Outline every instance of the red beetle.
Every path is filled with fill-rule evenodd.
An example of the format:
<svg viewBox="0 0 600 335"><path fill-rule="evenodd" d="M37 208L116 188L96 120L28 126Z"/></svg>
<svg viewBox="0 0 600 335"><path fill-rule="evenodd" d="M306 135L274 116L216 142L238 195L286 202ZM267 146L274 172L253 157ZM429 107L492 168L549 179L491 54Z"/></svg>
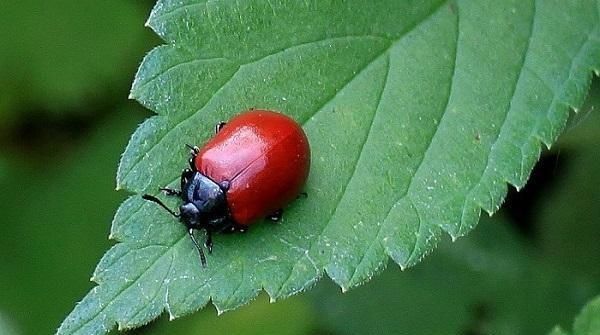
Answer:
<svg viewBox="0 0 600 335"><path fill-rule="evenodd" d="M282 114L264 110L253 110L241 114L231 119L229 123L221 123L216 126L216 135L201 148L189 146L191 150L190 168L183 170L181 177L181 190L161 188L167 195L180 197L184 203L179 207L179 213L175 213L154 196L146 194L143 198L158 204L180 220L185 226L200 255L202 266L206 265L205 257L201 248L194 236L194 230L203 229L208 233L205 245L210 253L212 249L212 233L224 232L245 231L249 225L264 217L276 221L280 219L283 207L299 195L309 173L310 157L310 150L307 138L301 127L292 119Z"/></svg>

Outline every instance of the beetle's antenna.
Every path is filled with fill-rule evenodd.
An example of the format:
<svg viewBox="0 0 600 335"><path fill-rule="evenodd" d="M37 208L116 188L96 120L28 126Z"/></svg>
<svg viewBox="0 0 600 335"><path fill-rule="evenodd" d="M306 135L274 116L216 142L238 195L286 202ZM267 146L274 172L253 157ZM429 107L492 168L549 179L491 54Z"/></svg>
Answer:
<svg viewBox="0 0 600 335"><path fill-rule="evenodd" d="M166 206L162 201L157 198L153 196L148 194L145 194L141 197L145 200L151 201L158 204L172 215L177 218L181 217L180 216L180 214L178 214L173 211Z"/></svg>
<svg viewBox="0 0 600 335"><path fill-rule="evenodd" d="M203 251L201 247L195 237L193 233L194 233L194 229L193 228L189 228L188 231L188 233L192 241L196 247L199 253L200 258L201 262L203 268L206 268L206 264L207 264L205 256Z"/></svg>

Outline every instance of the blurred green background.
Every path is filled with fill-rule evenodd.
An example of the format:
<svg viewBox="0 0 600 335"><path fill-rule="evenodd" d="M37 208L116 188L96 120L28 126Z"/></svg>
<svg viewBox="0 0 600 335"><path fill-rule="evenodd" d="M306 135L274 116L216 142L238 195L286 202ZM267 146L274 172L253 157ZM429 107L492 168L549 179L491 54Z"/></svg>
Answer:
<svg viewBox="0 0 600 335"><path fill-rule="evenodd" d="M126 98L137 67L146 52L161 41L143 25L154 1L28 0L3 3L0 9L0 151L0 213L0 335L51 334L79 300L95 285L88 280L98 260L112 244L107 238L113 213L128 194L114 191L116 166L131 133L150 113ZM600 249L597 245L600 234L600 146L600 82L596 79L586 105L570 120L567 132L551 150L545 151L526 188L519 193L511 191L503 209L491 219L486 216L474 233L454 243L446 240L435 253L405 273L392 263L385 272L366 284L345 294L326 278L308 292L270 305L264 294L249 305L218 317L211 306L196 314L171 322L165 317L129 334L430 334L546 334L556 323L568 328L576 312L592 297L600 293Z"/></svg>

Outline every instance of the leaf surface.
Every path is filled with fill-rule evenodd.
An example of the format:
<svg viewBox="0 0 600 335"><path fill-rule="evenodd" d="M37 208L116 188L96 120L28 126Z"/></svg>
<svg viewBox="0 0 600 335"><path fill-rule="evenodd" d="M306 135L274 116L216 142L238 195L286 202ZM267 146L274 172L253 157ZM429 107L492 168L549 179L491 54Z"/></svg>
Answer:
<svg viewBox="0 0 600 335"><path fill-rule="evenodd" d="M444 232L455 238L467 234L477 224L481 209L491 213L498 209L510 184L522 188L541 151L541 144L551 145L564 127L570 108L580 106L589 86L592 71L600 68L598 1L524 1L426 1L414 3L347 1L163 1L157 3L147 24L168 43L147 54L134 81L131 96L158 114L144 122L135 132L121 160L117 176L117 186L136 193L155 192L158 187L177 184L178 173L186 164L185 143L203 143L210 135L215 124L251 107L279 110L298 120L309 136L313 156L306 199L298 199L285 211L282 225L257 224L245 235L217 236L207 270L199 267L196 252L181 226L159 208L135 195L124 202L114 218L111 236L119 242L101 259L92 279L98 283L60 327L58 334L103 334L117 323L121 329L143 325L166 310L172 319L199 309L211 301L220 313L248 302L264 289L274 300L300 292L314 284L325 273L345 290L365 282L385 267L389 256L403 268L412 266L432 251Z"/></svg>

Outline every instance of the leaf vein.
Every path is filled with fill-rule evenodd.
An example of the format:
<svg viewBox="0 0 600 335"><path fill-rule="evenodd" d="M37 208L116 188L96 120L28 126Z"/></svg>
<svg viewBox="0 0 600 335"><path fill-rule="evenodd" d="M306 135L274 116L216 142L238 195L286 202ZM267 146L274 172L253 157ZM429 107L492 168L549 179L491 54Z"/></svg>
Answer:
<svg viewBox="0 0 600 335"><path fill-rule="evenodd" d="M391 70L391 61L388 53L387 58L387 70L383 81L382 82L383 84L379 95L377 104L372 118L367 135L361 146L360 154L354 167L351 177L346 185L346 187L351 183L355 175L358 164L361 160L362 155L364 152L364 147L368 140L372 132L373 125L379 109L381 105L381 101L383 100L383 95L385 91L388 86L389 74ZM357 272L358 267L363 263L366 258L368 251L364 252L357 266L354 270L351 276L350 283L353 280ZM344 190L342 193L342 197L338 200L335 212L331 215L329 220L334 217L336 212L337 212L337 208L345 196L345 187ZM375 243L371 243L372 246Z"/></svg>
<svg viewBox="0 0 600 335"><path fill-rule="evenodd" d="M193 65L197 63L205 62L218 61L223 60L228 61L228 59L224 57L214 57L212 58L194 58L190 60L187 60L183 62L174 64L152 76L152 77L148 79L144 82L137 85L133 85L132 91L140 92L157 79L162 76L169 72L181 67L188 65Z"/></svg>
<svg viewBox="0 0 600 335"><path fill-rule="evenodd" d="M543 118L549 122L548 115L554 108L554 107L559 100L559 94L564 92L566 86L571 80L574 73L574 66L578 64L577 59L582 56L582 52L585 48L592 40L594 36L595 37L594 33L597 33L600 26L600 24L597 22L595 26L587 33L587 38L580 46L574 57L570 61L568 76L561 85L558 92L554 92L552 100L548 109ZM538 119L535 126L532 129L528 136L530 138L537 135L539 136L540 126L540 119ZM555 136L550 133L550 140ZM525 160L525 155L522 154L522 160ZM549 130L551 133L553 130L552 125ZM523 147L521 145L521 150Z"/></svg>
<svg viewBox="0 0 600 335"><path fill-rule="evenodd" d="M109 303L104 306L96 313L92 314L90 318L78 325L75 329L70 332L72 334L76 332L81 329L95 319L96 316L101 315L104 310L111 306L117 301L118 297L122 295L125 291L132 287L134 283L135 283L143 276L148 273L149 270L158 263L158 261L162 259L165 255L173 249L167 250L164 254L160 255L150 263L146 270L142 271L136 278L132 280L117 292L114 296ZM184 240L184 236L180 240L176 241L173 245L174 246Z"/></svg>
<svg viewBox="0 0 600 335"><path fill-rule="evenodd" d="M415 24L404 32L404 34L395 40L394 44L400 41L409 33L425 22L433 16L442 7L442 3L441 5L434 10L420 22L415 22ZM334 210L321 231L317 236L318 239L322 238L322 235L332 218L341 200L346 188L348 184L347 182L343 187L340 198L338 196L338 200ZM285 286L290 280L294 270L300 263L300 259L294 263L290 270L290 273L286 279L282 284L279 291L276 296L280 295ZM389 52L389 50L393 47L393 43L379 55L376 59ZM313 248L315 244L313 244L308 247L309 250ZM353 175L356 169L356 163L352 174ZM388 73L386 73L386 77L389 73L389 67L388 69ZM353 78L355 78L361 73L357 73L357 75ZM350 83L348 81L344 87ZM388 67L389 65L389 59L388 61ZM365 67L364 71L368 66ZM336 93L334 97L338 94Z"/></svg>
<svg viewBox="0 0 600 335"><path fill-rule="evenodd" d="M162 280L160 285L156 290L153 297L148 301L146 306L149 306L150 302L154 301L159 294L163 287L164 287L166 280L170 273L173 265L174 260L174 256L172 253L170 263L168 269L165 273ZM130 318L130 320L134 320L143 310L144 312L144 306L143 306L137 305L141 307L135 314L135 315Z"/></svg>
<svg viewBox="0 0 600 335"><path fill-rule="evenodd" d="M169 11L160 14L160 15L152 17L152 19L158 21L175 14L186 9L189 9L202 6L202 5L207 6L207 1L205 0L204 1L200 1L193 3L176 7L173 9Z"/></svg>
<svg viewBox="0 0 600 335"><path fill-rule="evenodd" d="M436 125L434 132L430 138L427 146L421 157L416 169L412 176L409 184L404 193L398 197L394 204L397 204L403 199L408 196L409 191L413 184L414 178L422 167L427 153L430 149L433 142L447 114L451 96L453 91L455 75L456 75L456 64L458 56L460 16L458 9L456 12L456 18L455 31L456 39L454 43L455 47L454 58L451 71L450 83L445 104L444 111L440 120ZM383 224L378 227L377 238L374 240L379 240L380 235L384 228L389 223L388 219L391 212L395 205L392 205L385 215L383 222ZM419 234L414 244L407 260L407 263L411 261L419 242L419 238L421 234ZM422 222L419 218L419 232L421 231ZM418 208L413 204L415 210L418 211Z"/></svg>
<svg viewBox="0 0 600 335"><path fill-rule="evenodd" d="M493 155L492 155L501 138L502 133L508 123L508 116L513 109L515 96L520 81L521 82L525 67L527 56L528 55L533 37L537 11L536 0L533 0L533 13L531 18L531 22L529 26L529 32L528 37L523 54L520 61L518 77L512 89L511 98L508 108L504 114L503 117L502 123L486 157L486 164L477 183L474 184L469 191L465 193L465 199L463 205L463 209L457 233L463 232L464 218L466 202L471 194L481 183L492 162ZM491 208L494 201L491 191L487 190L490 194Z"/></svg>
<svg viewBox="0 0 600 335"><path fill-rule="evenodd" d="M388 56L387 57L387 66L386 77L383 82L383 86L378 100L378 103L373 113L370 124L369 129L365 138L361 144L360 154L356 158L355 164L353 164L353 170L348 182L344 184L340 193L337 199L336 204L333 211L329 216L328 223L335 214L339 205L343 198L346 189L353 177L356 171L357 165L356 163L359 161L363 151L363 149L371 132L371 128L373 124L373 121L381 100L381 96L383 93L389 72L389 55L384 51L378 58L384 55ZM291 278L295 268L299 265L302 258L300 258L291 268L290 272L287 278L283 282L277 295L279 296L284 288ZM322 230L317 236L320 238L328 225L324 225ZM355 78L359 75L362 71L351 80L347 82L344 86L345 87ZM312 244L309 248L306 249L300 248L307 251L313 248ZM338 93L342 91L339 89ZM305 254L308 256L308 253Z"/></svg>

